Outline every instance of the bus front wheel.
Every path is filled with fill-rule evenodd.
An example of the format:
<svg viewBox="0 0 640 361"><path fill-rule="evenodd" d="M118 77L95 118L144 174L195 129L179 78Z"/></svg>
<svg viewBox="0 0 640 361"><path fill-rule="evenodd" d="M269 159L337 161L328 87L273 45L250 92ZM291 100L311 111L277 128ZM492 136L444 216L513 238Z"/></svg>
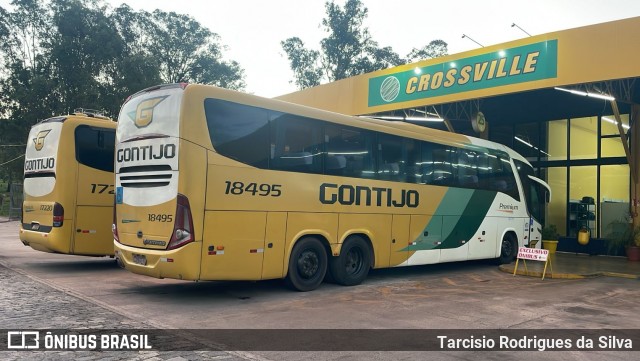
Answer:
<svg viewBox="0 0 640 361"><path fill-rule="evenodd" d="M322 282L325 276L327 269L327 255L324 247L320 240L312 237L308 237L300 240L294 247L289 261L288 274L286 280L288 285L296 290L305 292L316 289Z"/></svg>
<svg viewBox="0 0 640 361"><path fill-rule="evenodd" d="M500 256L497 260L499 264L508 264L512 262L516 258L517 252L517 242L514 236L510 234L506 234L503 238L501 245L501 251Z"/></svg>
<svg viewBox="0 0 640 361"><path fill-rule="evenodd" d="M334 281L339 284L347 286L356 285L362 283L368 274L371 264L371 253L367 243L362 237L355 237L350 239L343 245L339 256L330 258L329 271Z"/></svg>

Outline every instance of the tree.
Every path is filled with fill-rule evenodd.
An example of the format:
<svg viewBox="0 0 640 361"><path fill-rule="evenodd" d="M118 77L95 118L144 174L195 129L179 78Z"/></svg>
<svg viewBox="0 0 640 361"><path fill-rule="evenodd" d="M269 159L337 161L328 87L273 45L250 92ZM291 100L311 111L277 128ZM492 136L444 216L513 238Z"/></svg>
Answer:
<svg viewBox="0 0 640 361"><path fill-rule="evenodd" d="M3 146L0 150L0 177L9 181L21 178L23 162L19 155L24 154L24 147L14 147L13 145L24 144L30 127L39 120L47 118L59 111L60 100L57 93L51 66L50 58L47 53L46 45L52 33L53 21L51 11L40 0L14 0L12 12L2 8L2 27L6 34L0 38L1 65L0 78L0 118L5 118L0 123L0 142Z"/></svg>
<svg viewBox="0 0 640 361"><path fill-rule="evenodd" d="M283 48L288 57L291 67L294 72L294 80L297 86L302 89L319 85L322 77L322 70L316 66L320 55L318 51L306 49L302 40L297 37L293 37L281 42Z"/></svg>
<svg viewBox="0 0 640 361"><path fill-rule="evenodd" d="M124 5L112 10L101 0L12 0L10 9L0 8L0 120L0 145L24 144L31 126L38 121L57 115L73 112L78 107L100 109L115 118L126 97L142 89L165 82L185 81L212 84L233 89L242 89L244 85L243 70L237 62L222 60L223 47L217 35L186 15L156 11L151 14L143 11L137 12ZM4 163L24 153L24 147L1 147L0 152L0 179L20 179L22 171L22 161Z"/></svg>
<svg viewBox="0 0 640 361"><path fill-rule="evenodd" d="M222 59L222 51L224 47L219 43L219 36L201 25L194 19L186 15L156 10L151 14L146 14L147 21L144 25L148 35L146 48L156 61L162 80L169 83L184 82L196 82L221 86L232 89L243 89L245 85L243 71L237 62L229 62Z"/></svg>
<svg viewBox="0 0 640 361"><path fill-rule="evenodd" d="M407 56L409 62L416 62L422 60L430 59L447 55L448 49L447 50L448 44L442 40L436 39L437 40L432 40L429 44L420 49L413 48L411 52Z"/></svg>
<svg viewBox="0 0 640 361"><path fill-rule="evenodd" d="M144 12L137 12L127 5L123 4L109 13L109 19L113 24L122 40L123 47L122 54L113 59L111 63L105 68L105 86L111 91L106 91L104 97L106 104L117 104L116 112L127 97L143 89L163 83L157 63L148 48L148 40L150 35L146 32L146 27L142 25L147 22Z"/></svg>
<svg viewBox="0 0 640 361"><path fill-rule="evenodd" d="M301 89L318 85L323 81L335 81L340 79L404 64L409 61L400 56L390 47L379 47L378 43L371 38L368 28L363 25L369 11L360 0L347 0L343 8L333 2L325 2L326 15L321 24L328 36L320 41L320 51L307 49L301 39L297 37L291 37L281 42L281 46L285 52L294 75L294 83ZM445 55L447 44L441 40L435 40L421 49L414 49L407 57L411 61Z"/></svg>
<svg viewBox="0 0 640 361"><path fill-rule="evenodd" d="M78 108L107 109L114 114L121 104L115 103L108 103L105 98L106 94L113 90L109 88L110 80L107 75L116 60L121 58L124 54L124 42L113 22L106 15L106 8L93 4L86 0L54 0L52 5L54 24L57 31L51 37L47 47L55 74L58 90L64 105L63 113L69 113Z"/></svg>

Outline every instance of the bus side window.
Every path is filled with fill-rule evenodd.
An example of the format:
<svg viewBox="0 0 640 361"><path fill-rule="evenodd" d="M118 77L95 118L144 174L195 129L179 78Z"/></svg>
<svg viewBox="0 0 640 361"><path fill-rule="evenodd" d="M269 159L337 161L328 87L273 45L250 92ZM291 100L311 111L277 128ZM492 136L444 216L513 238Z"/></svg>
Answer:
<svg viewBox="0 0 640 361"><path fill-rule="evenodd" d="M336 175L341 176L345 175L347 164L347 156L346 152L347 145L343 139L341 129L337 126L326 125L325 128L325 168L324 173L328 175Z"/></svg>
<svg viewBox="0 0 640 361"><path fill-rule="evenodd" d="M372 155L373 133L361 129L346 127L335 125L325 125L325 174L332 175L338 175L359 178L373 178L375 174L374 164Z"/></svg>
<svg viewBox="0 0 640 361"><path fill-rule="evenodd" d="M448 186L453 185L452 153L455 152L453 148L447 146L426 142L422 142L422 172L422 181L426 184Z"/></svg>
<svg viewBox="0 0 640 361"><path fill-rule="evenodd" d="M420 146L420 142L416 140L412 139L404 139L403 143L404 175L407 182L413 183L421 183L421 175L419 174L421 158Z"/></svg>
<svg viewBox="0 0 640 361"><path fill-rule="evenodd" d="M489 183L489 189L507 194L517 200L520 200L519 193L511 164L507 156L503 155L496 155L490 154L488 159L489 161L489 167L491 167L491 180Z"/></svg>
<svg viewBox="0 0 640 361"><path fill-rule="evenodd" d="M271 138L273 153L271 159L271 169L308 173L322 174L322 128L321 123L316 121L290 114L278 113L273 113L277 115L271 117Z"/></svg>
<svg viewBox="0 0 640 361"><path fill-rule="evenodd" d="M390 135L380 134L378 137L378 175L376 179L394 181L399 181L403 182L405 179L405 161L403 158L403 143L402 138Z"/></svg>
<svg viewBox="0 0 640 361"><path fill-rule="evenodd" d="M114 171L113 165L115 141L115 130L93 127L86 125L80 125L75 130L75 143L76 159L79 163L89 167L104 171L110 172Z"/></svg>
<svg viewBox="0 0 640 361"><path fill-rule="evenodd" d="M243 163L262 168L268 168L269 133L267 113L265 109L239 104L218 99L205 99L205 114L208 128L213 147L220 154Z"/></svg>
<svg viewBox="0 0 640 361"><path fill-rule="evenodd" d="M476 156L476 152L460 148L457 152L458 161L453 168L458 171L456 175L457 181L457 185L463 188L478 188L479 182Z"/></svg>

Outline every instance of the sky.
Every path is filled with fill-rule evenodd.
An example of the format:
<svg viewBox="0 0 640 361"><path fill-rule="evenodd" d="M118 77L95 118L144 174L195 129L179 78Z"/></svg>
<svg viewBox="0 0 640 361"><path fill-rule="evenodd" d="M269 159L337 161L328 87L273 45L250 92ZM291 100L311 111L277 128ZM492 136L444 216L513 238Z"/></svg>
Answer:
<svg viewBox="0 0 640 361"><path fill-rule="evenodd" d="M462 38L462 33L483 45L488 46L527 37L525 33L511 25L515 23L530 34L534 35L632 17L640 16L640 1L634 0L481 0L434 1L430 0L361 0L369 11L365 24L374 39L381 46L390 46L403 57L415 47L420 48L435 39L441 39L448 43L449 55L479 48L477 44L467 38ZM227 47L225 58L237 61L245 71L246 92L267 97L272 97L296 91L288 61L280 45L281 41L294 36L300 37L309 48L320 50L319 42L326 34L320 25L325 15L324 0L106 0L113 8L125 2L134 9L173 11L189 15L220 36L221 43ZM0 5L5 6L8 0L0 0ZM344 4L345 0L334 0L338 4Z"/></svg>

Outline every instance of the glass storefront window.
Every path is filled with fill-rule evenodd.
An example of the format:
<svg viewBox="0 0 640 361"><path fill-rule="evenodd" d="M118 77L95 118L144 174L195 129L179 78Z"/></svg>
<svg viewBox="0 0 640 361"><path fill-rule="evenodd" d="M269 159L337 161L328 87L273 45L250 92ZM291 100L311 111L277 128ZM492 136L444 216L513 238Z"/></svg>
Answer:
<svg viewBox="0 0 640 361"><path fill-rule="evenodd" d="M567 180L567 168L563 167L556 168L548 168L546 180L550 187L552 192L552 196L549 204L547 208L546 222L545 226L554 225L556 226L560 235L566 235L566 216Z"/></svg>
<svg viewBox="0 0 640 361"><path fill-rule="evenodd" d="M618 202L629 202L630 178L630 168L626 163L624 165L611 165L601 166L600 177L600 194L603 202L609 201Z"/></svg>
<svg viewBox="0 0 640 361"><path fill-rule="evenodd" d="M584 118L570 119L570 153L571 159L592 159L597 158L597 117L588 117Z"/></svg>
<svg viewBox="0 0 640 361"><path fill-rule="evenodd" d="M615 115L606 115L601 117L601 133L604 137L604 135L619 135L618 127L615 122ZM621 114L621 118L624 130L627 132L629 123L629 114Z"/></svg>
<svg viewBox="0 0 640 361"><path fill-rule="evenodd" d="M545 152L541 154L541 160L567 160L567 127L568 123L567 120L557 120L546 123L546 130L547 139Z"/></svg>
<svg viewBox="0 0 640 361"><path fill-rule="evenodd" d="M628 222L629 207L630 173L629 166L625 165L613 165L601 166L600 177L600 211L600 237L605 238L611 238L620 232L621 222Z"/></svg>
<svg viewBox="0 0 640 361"><path fill-rule="evenodd" d="M617 137L606 137L601 138L601 157L605 158L608 157L625 157L625 151L621 139L618 135Z"/></svg>
<svg viewBox="0 0 640 361"><path fill-rule="evenodd" d="M595 202L597 198L597 166L578 166L576 167L570 167L569 208L569 228L567 234L570 236L576 236L578 231L583 227L588 228L595 237L596 229L597 210Z"/></svg>
<svg viewBox="0 0 640 361"><path fill-rule="evenodd" d="M601 157L605 158L608 157L624 157L625 154L620 135L615 119L614 115L601 116ZM621 119L624 131L628 132L629 128L628 124L629 122L629 118L628 114L622 114Z"/></svg>

